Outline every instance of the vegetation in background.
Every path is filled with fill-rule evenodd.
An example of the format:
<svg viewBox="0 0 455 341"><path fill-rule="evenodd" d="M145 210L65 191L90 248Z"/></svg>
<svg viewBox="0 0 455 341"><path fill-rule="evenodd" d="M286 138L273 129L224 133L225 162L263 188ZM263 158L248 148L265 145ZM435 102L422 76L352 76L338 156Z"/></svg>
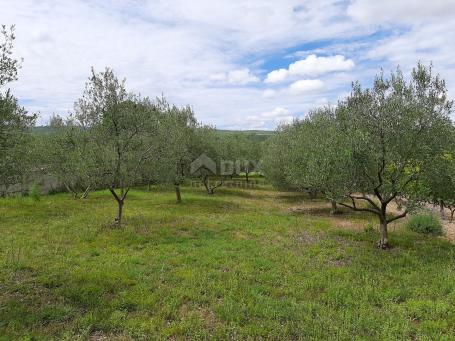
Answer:
<svg viewBox="0 0 455 341"><path fill-rule="evenodd" d="M388 224L405 216L421 203L428 201L431 191L434 196L441 184L425 183L426 179L437 177L442 168L434 169L434 158L446 156L445 160L450 161L452 169L453 135L454 128L450 118L453 102L448 99L445 83L439 76L433 74L432 69L419 63L412 72L410 81L406 81L399 69L388 78L381 74L376 77L372 89L363 89L358 82L354 84L351 94L333 110L329 108L316 110L303 121L296 121L288 127L280 127L277 135L269 139L270 154L265 157L265 171L275 184L293 184L299 188L311 187L325 194L332 202L354 210L375 214L379 219L381 236L377 246L381 248L388 248ZM389 203L398 199L403 212L393 215L389 212Z"/></svg>
<svg viewBox="0 0 455 341"><path fill-rule="evenodd" d="M428 234L438 236L443 234L443 231L441 223L438 218L431 214L419 214L411 217L406 225L408 229L415 232L423 234Z"/></svg>
<svg viewBox="0 0 455 341"><path fill-rule="evenodd" d="M17 100L11 93L7 86L10 82L17 80L17 71L20 66L20 61L13 56L13 43L15 39L14 30L14 26L8 29L3 24L0 31L0 196L5 196L10 187L22 182L24 178L28 175L28 171L34 166L30 149L30 138L27 133L34 123L36 118L36 115L29 115L25 109L19 105Z"/></svg>
<svg viewBox="0 0 455 341"><path fill-rule="evenodd" d="M28 195L35 201L39 201L41 198L41 188L38 183L33 183L30 187Z"/></svg>

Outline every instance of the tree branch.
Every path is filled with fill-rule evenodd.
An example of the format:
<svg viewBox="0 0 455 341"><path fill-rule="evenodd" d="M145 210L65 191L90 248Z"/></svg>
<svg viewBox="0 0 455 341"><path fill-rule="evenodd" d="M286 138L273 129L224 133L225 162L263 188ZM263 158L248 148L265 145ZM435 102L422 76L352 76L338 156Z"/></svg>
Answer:
<svg viewBox="0 0 455 341"><path fill-rule="evenodd" d="M403 218L407 215L408 211L406 209L403 213L397 216L393 217L389 219L387 219L387 223L388 223L392 222L401 218Z"/></svg>
<svg viewBox="0 0 455 341"><path fill-rule="evenodd" d="M362 195L364 196L357 196L349 195L349 196L354 203L354 199L359 200L364 200L368 202L377 212L380 212L380 209L372 199L367 197L368 196Z"/></svg>
<svg viewBox="0 0 455 341"><path fill-rule="evenodd" d="M109 190L116 200L118 202L122 201L121 200L113 188L109 188Z"/></svg>

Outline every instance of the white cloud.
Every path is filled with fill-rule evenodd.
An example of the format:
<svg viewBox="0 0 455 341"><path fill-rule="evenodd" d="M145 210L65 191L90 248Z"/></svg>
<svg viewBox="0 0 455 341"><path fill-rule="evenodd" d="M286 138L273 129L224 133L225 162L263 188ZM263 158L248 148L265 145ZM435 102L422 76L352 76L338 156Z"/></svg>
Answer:
<svg viewBox="0 0 455 341"><path fill-rule="evenodd" d="M273 98L277 96L277 91L272 89L267 89L263 91L262 96L265 98Z"/></svg>
<svg viewBox="0 0 455 341"><path fill-rule="evenodd" d="M317 91L323 89L324 87L324 82L318 79L306 79L304 80L300 80L293 83L289 86L289 89L290 93L295 95L304 94Z"/></svg>
<svg viewBox="0 0 455 341"><path fill-rule="evenodd" d="M354 62L350 59L346 59L343 55L338 55L326 57L319 57L313 54L311 54L304 59L291 63L287 69L281 69L275 70L269 73L265 81L267 83L276 83L281 82L291 77L304 76L311 76L309 77L317 76L332 72L351 70L354 66Z"/></svg>
<svg viewBox="0 0 455 341"><path fill-rule="evenodd" d="M275 125L283 123L288 123L292 122L295 118L287 108L281 107L276 107L272 110L253 115L247 116L245 122L249 129L263 129L271 125L275 126Z"/></svg>
<svg viewBox="0 0 455 341"><path fill-rule="evenodd" d="M358 79L368 86L373 74L383 67L386 71L400 64L406 72L419 59L425 62L433 61L436 69L445 78L450 89L455 89L455 46L452 41L455 28L455 2L436 0L429 2L410 0L386 1L355 0L348 2L336 0L307 1L295 0L270 1L266 0L191 0L108 0L104 1L86 0L59 1L55 0L0 0L1 23L17 25L16 55L25 58L18 82L11 84L13 92L30 111L42 111L41 123L45 123L51 113L65 114L81 94L92 65L98 70L110 65L121 78L126 77L128 89L153 97L163 93L172 103L192 105L199 120L225 128L245 128L244 117L259 116L264 122L264 127L273 128L274 122L257 113L271 112L270 108L285 108L293 113L302 113L318 104L322 97L335 102L339 95L349 91L351 81ZM283 69L271 70L269 66L297 49L304 50L293 55L300 60ZM324 87L302 83L300 79L324 82ZM310 50L304 48L308 43L315 47ZM269 89L258 78L265 79Z"/></svg>
<svg viewBox="0 0 455 341"><path fill-rule="evenodd" d="M321 75L327 73L341 71L350 71L354 66L354 62L350 59L346 59L343 55L338 55L326 57L319 57L313 54L304 59L298 61L289 65L289 74L295 76L316 76Z"/></svg>
<svg viewBox="0 0 455 341"><path fill-rule="evenodd" d="M372 0L354 0L349 6L347 10L348 15L365 24L387 24L396 23L403 24L418 23L435 18L439 20L445 20L448 18L453 18L455 11L455 2L450 0L417 1L415 0L384 0L380 1Z"/></svg>
<svg viewBox="0 0 455 341"><path fill-rule="evenodd" d="M244 85L252 83L256 83L259 82L259 78L251 73L250 69L245 68L245 69L234 70L226 73L217 74L210 77L210 79L215 81L224 82L233 85Z"/></svg>
<svg viewBox="0 0 455 341"><path fill-rule="evenodd" d="M275 70L269 73L268 74L266 80L265 78L265 83L276 83L284 81L288 76L288 70L286 69L280 68L282 69Z"/></svg>

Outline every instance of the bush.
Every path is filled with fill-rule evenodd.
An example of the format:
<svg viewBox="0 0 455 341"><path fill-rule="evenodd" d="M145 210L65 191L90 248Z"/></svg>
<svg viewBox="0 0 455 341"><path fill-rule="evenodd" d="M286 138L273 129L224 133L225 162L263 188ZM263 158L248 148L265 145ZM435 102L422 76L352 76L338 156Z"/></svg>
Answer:
<svg viewBox="0 0 455 341"><path fill-rule="evenodd" d="M364 227L364 229L365 233L369 234L373 234L376 231L375 226L371 221Z"/></svg>
<svg viewBox="0 0 455 341"><path fill-rule="evenodd" d="M433 215L429 214L423 214L417 215L412 217L407 224L407 227L411 230L418 233L425 234L438 235L442 235L443 231L442 226L438 218Z"/></svg>
<svg viewBox="0 0 455 341"><path fill-rule="evenodd" d="M33 200L38 201L40 200L41 196L41 189L39 185L40 184L34 183L30 186L29 195Z"/></svg>

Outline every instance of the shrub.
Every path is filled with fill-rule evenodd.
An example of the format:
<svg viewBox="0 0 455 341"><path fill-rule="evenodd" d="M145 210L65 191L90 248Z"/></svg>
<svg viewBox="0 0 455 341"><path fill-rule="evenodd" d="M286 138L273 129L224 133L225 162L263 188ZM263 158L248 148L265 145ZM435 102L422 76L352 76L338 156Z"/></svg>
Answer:
<svg viewBox="0 0 455 341"><path fill-rule="evenodd" d="M433 215L429 214L421 214L412 217L407 224L407 228L415 232L423 234L442 235L443 231L442 226L438 218Z"/></svg>
<svg viewBox="0 0 455 341"><path fill-rule="evenodd" d="M33 200L38 201L40 200L41 196L41 188L38 183L33 183L30 188L29 193L29 195Z"/></svg>
<svg viewBox="0 0 455 341"><path fill-rule="evenodd" d="M376 231L375 226L371 221L364 227L364 229L365 233L369 234L373 234Z"/></svg>

